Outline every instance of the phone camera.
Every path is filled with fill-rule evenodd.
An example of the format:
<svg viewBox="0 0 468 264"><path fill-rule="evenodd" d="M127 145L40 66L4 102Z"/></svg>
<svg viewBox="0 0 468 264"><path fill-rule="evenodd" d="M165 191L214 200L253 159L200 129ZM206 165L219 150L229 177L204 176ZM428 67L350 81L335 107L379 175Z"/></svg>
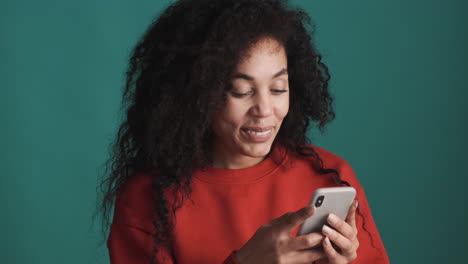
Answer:
<svg viewBox="0 0 468 264"><path fill-rule="evenodd" d="M315 203L315 207L320 207L322 205L324 198L324 196L319 196L316 201Z"/></svg>

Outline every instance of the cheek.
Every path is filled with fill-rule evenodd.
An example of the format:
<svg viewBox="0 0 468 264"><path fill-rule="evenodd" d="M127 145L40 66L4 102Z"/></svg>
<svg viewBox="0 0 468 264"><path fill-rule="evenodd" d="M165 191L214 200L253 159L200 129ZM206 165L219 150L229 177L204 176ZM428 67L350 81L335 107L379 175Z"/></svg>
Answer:
<svg viewBox="0 0 468 264"><path fill-rule="evenodd" d="M223 130L228 130L232 132L233 130L234 129L239 127L243 125L245 114L244 107L240 106L237 104L230 103L228 102L225 107L223 111L217 115L217 117L214 123L214 127Z"/></svg>
<svg viewBox="0 0 468 264"><path fill-rule="evenodd" d="M280 120L284 119L288 112L289 111L289 98L287 98L288 100L281 100L278 104L276 108L277 116L279 120Z"/></svg>

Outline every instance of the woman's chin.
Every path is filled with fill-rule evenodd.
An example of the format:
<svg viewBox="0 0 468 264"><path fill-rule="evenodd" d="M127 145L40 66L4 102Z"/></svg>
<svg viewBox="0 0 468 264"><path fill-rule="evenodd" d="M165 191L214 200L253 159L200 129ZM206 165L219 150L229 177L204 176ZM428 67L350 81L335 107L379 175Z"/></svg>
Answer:
<svg viewBox="0 0 468 264"><path fill-rule="evenodd" d="M271 143L267 143L263 144L258 144L253 146L249 146L245 148L244 149L244 155L254 158L262 158L268 155L271 149Z"/></svg>

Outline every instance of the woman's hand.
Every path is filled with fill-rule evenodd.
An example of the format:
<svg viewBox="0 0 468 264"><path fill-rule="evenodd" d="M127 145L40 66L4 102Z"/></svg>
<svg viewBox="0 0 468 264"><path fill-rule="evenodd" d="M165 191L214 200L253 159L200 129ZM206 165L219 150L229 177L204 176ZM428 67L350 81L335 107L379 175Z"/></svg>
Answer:
<svg viewBox="0 0 468 264"><path fill-rule="evenodd" d="M318 232L292 238L291 233L295 227L304 222L307 218L313 214L315 208L307 206L295 212L287 213L278 218L274 219L267 224L260 227L246 244L236 252L235 256L240 264L263 263L267 263L276 264L280 263L284 264L289 263L293 264L300 263L305 263L309 264L325 257L323 250L317 249L308 249L321 244L324 236Z"/></svg>
<svg viewBox="0 0 468 264"><path fill-rule="evenodd" d="M359 242L357 238L357 231L355 219L355 215L358 204L356 199L351 207L347 219L344 221L336 216L331 214L327 220L332 228L325 225L322 229L322 233L326 236L322 243L324 252L326 256L326 259L319 261L320 264L345 264L357 258L357 249L359 246ZM332 241L335 247L329 242Z"/></svg>

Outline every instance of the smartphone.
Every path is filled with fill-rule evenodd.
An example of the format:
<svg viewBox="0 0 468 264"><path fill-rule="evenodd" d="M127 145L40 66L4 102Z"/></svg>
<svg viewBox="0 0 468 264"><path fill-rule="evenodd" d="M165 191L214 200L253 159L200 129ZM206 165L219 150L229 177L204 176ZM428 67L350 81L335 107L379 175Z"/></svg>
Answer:
<svg viewBox="0 0 468 264"><path fill-rule="evenodd" d="M327 218L330 213L332 213L345 220L351 205L352 205L356 195L356 190L352 187L332 187L330 188L320 188L315 191L310 201L310 205L314 205L316 208L314 214L307 219L300 227L296 236L304 235L313 232L320 232L324 224L327 224Z"/></svg>

